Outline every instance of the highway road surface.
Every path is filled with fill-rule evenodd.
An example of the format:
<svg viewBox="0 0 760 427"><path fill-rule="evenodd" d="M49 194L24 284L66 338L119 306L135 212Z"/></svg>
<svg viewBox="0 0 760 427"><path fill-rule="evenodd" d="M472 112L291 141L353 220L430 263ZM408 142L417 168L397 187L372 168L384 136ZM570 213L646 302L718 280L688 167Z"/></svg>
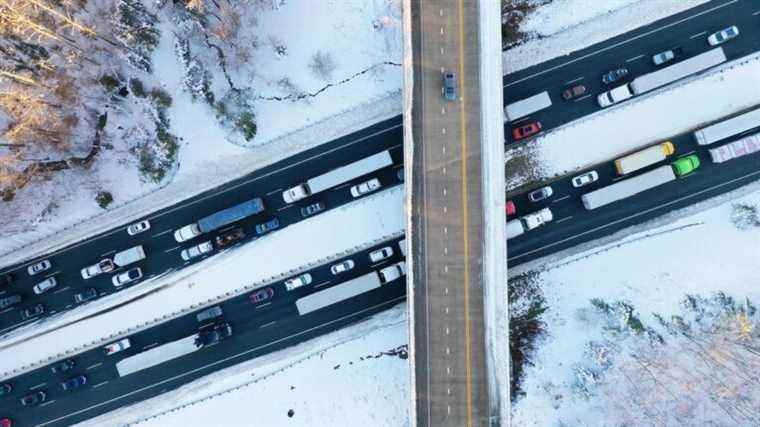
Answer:
<svg viewBox="0 0 760 427"><path fill-rule="evenodd" d="M489 402L485 356L482 250L483 234L480 137L480 101L478 23L477 2L458 0L438 1L412 1L412 38L414 81L412 119L414 152L412 200L412 246L414 254L413 348L411 352L414 366L415 416L417 426L486 426L489 419ZM442 94L443 75L447 72L456 73L456 101L447 101Z"/></svg>

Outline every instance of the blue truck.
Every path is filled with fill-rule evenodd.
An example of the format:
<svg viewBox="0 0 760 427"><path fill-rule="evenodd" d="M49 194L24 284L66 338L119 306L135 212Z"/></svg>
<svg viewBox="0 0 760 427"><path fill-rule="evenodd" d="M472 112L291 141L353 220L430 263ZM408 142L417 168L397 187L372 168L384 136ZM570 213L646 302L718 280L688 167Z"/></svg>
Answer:
<svg viewBox="0 0 760 427"><path fill-rule="evenodd" d="M174 235L176 242L183 242L192 239L200 234L209 232L220 228L261 212L265 210L263 201L259 198L255 198L231 207L202 218L196 222L185 226L175 231Z"/></svg>

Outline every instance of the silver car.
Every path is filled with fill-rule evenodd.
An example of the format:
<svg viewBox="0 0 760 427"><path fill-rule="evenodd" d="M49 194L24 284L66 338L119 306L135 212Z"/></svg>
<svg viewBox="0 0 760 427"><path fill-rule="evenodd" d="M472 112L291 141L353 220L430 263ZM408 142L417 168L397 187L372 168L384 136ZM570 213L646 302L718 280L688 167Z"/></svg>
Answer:
<svg viewBox="0 0 760 427"><path fill-rule="evenodd" d="M707 39L710 46L715 46L721 44L738 36L740 32L736 26L732 26L712 34Z"/></svg>
<svg viewBox="0 0 760 427"><path fill-rule="evenodd" d="M344 272L348 271L354 268L355 264L353 260L350 259L337 264L336 264L331 267L331 271L333 275L337 275Z"/></svg>
<svg viewBox="0 0 760 427"><path fill-rule="evenodd" d="M590 171L575 177L571 180L573 188L579 188L586 185L594 182L598 180L598 173L595 171Z"/></svg>
<svg viewBox="0 0 760 427"><path fill-rule="evenodd" d="M286 280L285 283L286 289L289 291L297 288L303 286L310 284L312 281L312 277L309 273L305 273L299 276Z"/></svg>
<svg viewBox="0 0 760 427"><path fill-rule="evenodd" d="M112 282L114 286L118 287L137 281L143 277L141 269L137 267L116 275L112 277Z"/></svg>
<svg viewBox="0 0 760 427"><path fill-rule="evenodd" d="M186 261L188 261L192 259L213 251L213 247L210 241L207 241L181 251L181 258Z"/></svg>
<svg viewBox="0 0 760 427"><path fill-rule="evenodd" d="M35 294L41 294L57 286L57 281L55 277L49 277L43 281L33 286L33 290Z"/></svg>
<svg viewBox="0 0 760 427"><path fill-rule="evenodd" d="M391 247L385 247L378 250L371 252L369 255L371 262L376 263L392 256L393 255L393 251Z"/></svg>
<svg viewBox="0 0 760 427"><path fill-rule="evenodd" d="M381 188L380 181L376 178L367 181L353 186L350 190L351 195L355 198L369 193L377 190Z"/></svg>
<svg viewBox="0 0 760 427"><path fill-rule="evenodd" d="M553 195L553 190L549 185L544 187L540 188L529 193L528 197L530 201L535 203L547 199Z"/></svg>
<svg viewBox="0 0 760 427"><path fill-rule="evenodd" d="M47 270L51 268L51 262L48 260L44 260L29 266L27 270L29 275L33 276L39 273Z"/></svg>
<svg viewBox="0 0 760 427"><path fill-rule="evenodd" d="M130 225L127 229L127 233L131 236L141 233L150 229L150 224L148 220L144 220Z"/></svg>
<svg viewBox="0 0 760 427"><path fill-rule="evenodd" d="M454 72L448 72L444 74L443 85L443 94L446 100L451 101L456 101L456 78Z"/></svg>

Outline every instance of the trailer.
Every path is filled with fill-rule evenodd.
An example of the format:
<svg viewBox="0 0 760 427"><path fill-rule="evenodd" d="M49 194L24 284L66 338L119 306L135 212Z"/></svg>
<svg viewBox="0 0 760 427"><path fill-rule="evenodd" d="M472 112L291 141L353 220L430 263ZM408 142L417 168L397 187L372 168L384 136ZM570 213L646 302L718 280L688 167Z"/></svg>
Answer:
<svg viewBox="0 0 760 427"><path fill-rule="evenodd" d="M720 163L750 154L760 152L760 133L751 135L725 145L709 150L710 155L714 163Z"/></svg>
<svg viewBox="0 0 760 427"><path fill-rule="evenodd" d="M693 135L696 142L700 145L709 145L714 143L743 133L755 128L760 127L760 109L756 109L695 131Z"/></svg>
<svg viewBox="0 0 760 427"><path fill-rule="evenodd" d="M197 223L199 228L202 233L206 233L218 229L247 217L264 211L264 204L261 198L255 198L205 217L200 219Z"/></svg>
<svg viewBox="0 0 760 427"><path fill-rule="evenodd" d="M588 193L582 195L581 199L585 208L591 210L622 200L676 179L675 173L670 165L664 165L646 173L629 178Z"/></svg>
<svg viewBox="0 0 760 427"><path fill-rule="evenodd" d="M139 245L117 253L113 256L113 263L120 267L124 267L125 266L139 261L145 259L146 255L144 250L142 246Z"/></svg>
<svg viewBox="0 0 760 427"><path fill-rule="evenodd" d="M383 168L393 165L393 161L389 151L384 151L349 164L312 178L306 182L286 190L281 194L286 203L292 203L351 180L371 173Z"/></svg>
<svg viewBox="0 0 760 427"><path fill-rule="evenodd" d="M553 214L549 208L544 208L538 211L528 214L516 219L507 222L506 227L506 234L507 240L523 234L527 231L537 228L553 220Z"/></svg>
<svg viewBox="0 0 760 427"><path fill-rule="evenodd" d="M693 75L720 64L726 61L726 57L722 47L717 47L701 54L695 56L653 72L635 78L629 85L633 94L638 95L664 86L689 76Z"/></svg>
<svg viewBox="0 0 760 427"><path fill-rule="evenodd" d="M296 306L300 315L304 315L318 310L381 287L382 285L378 273L372 272L318 292L306 296L301 298L296 301Z"/></svg>
<svg viewBox="0 0 760 427"><path fill-rule="evenodd" d="M142 370L147 369L194 352L200 348L196 344L197 334L185 338L155 347L132 356L123 359L116 363L117 373L122 377Z"/></svg>
<svg viewBox="0 0 760 427"><path fill-rule="evenodd" d="M515 120L551 106L552 104L551 100L547 91L537 94L525 99L508 104L504 109L505 116L507 121L513 121Z"/></svg>
<svg viewBox="0 0 760 427"><path fill-rule="evenodd" d="M668 141L652 146L646 148L615 160L615 164L616 170L619 175L624 175L664 160L675 152L675 148L671 141Z"/></svg>

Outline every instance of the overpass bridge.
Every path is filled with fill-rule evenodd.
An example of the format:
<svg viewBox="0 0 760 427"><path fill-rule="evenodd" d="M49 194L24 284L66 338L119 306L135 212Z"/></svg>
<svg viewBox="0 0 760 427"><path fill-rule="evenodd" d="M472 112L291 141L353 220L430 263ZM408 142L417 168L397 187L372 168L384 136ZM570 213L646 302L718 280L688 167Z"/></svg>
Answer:
<svg viewBox="0 0 760 427"><path fill-rule="evenodd" d="M498 363L506 364L508 328L496 329L506 325L506 246L505 239L503 131L501 115L501 51L498 2L459 0L405 0L405 88L404 131L407 192L408 291L410 324L410 352L412 363L412 424L420 426L507 426L502 384L508 384L508 369ZM449 71L456 75L456 100L448 101L442 95L443 74ZM491 16L497 20L486 31L480 27L481 22L493 23ZM483 55L484 46L489 50L489 55Z"/></svg>

